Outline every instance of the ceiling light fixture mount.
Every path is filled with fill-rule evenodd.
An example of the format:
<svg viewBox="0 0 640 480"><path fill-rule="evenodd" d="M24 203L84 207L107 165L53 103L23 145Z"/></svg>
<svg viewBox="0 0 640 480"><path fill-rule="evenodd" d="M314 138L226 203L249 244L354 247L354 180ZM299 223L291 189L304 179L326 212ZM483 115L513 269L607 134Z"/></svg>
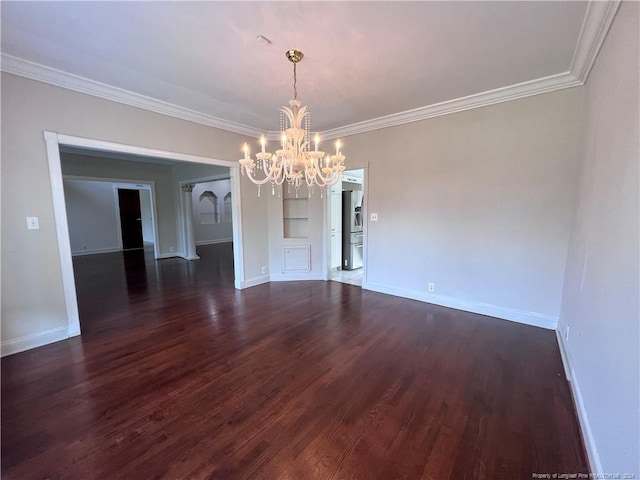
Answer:
<svg viewBox="0 0 640 480"><path fill-rule="evenodd" d="M314 147L312 151L308 109L297 98L297 75L296 66L305 55L299 50L292 49L285 52L286 58L293 63L293 81L294 98L289 101L289 107L280 107L280 136L281 148L272 153L266 152L266 139L263 134L260 139L261 151L255 155L255 160L251 158L249 147L245 142L243 147L244 158L239 160L242 174L247 176L254 184L258 185L258 195L260 195L260 186L269 182L272 186L272 194L275 194L275 187L282 185L285 181L297 191L304 182L311 191L315 185L322 189L334 185L341 179L342 173L345 169L344 164L345 157L340 153L341 141L336 140L336 155L330 155L318 150L320 139L318 133L314 137ZM256 170L265 173L262 179L255 176Z"/></svg>

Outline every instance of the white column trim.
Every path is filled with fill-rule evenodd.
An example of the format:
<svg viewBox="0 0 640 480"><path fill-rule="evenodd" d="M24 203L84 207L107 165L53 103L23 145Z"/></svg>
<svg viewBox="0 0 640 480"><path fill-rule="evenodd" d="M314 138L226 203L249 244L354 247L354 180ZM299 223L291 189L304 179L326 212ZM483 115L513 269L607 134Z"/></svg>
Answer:
<svg viewBox="0 0 640 480"><path fill-rule="evenodd" d="M44 132L50 178L56 230L63 288L68 321L67 332L69 337L80 335L81 332L71 251L62 173L59 150L59 138L57 134L52 132Z"/></svg>
<svg viewBox="0 0 640 480"><path fill-rule="evenodd" d="M193 221L193 202L192 193L194 185L193 183L185 182L180 182L181 194L183 198L182 203L182 211L184 234L184 258L188 260L196 260L200 258L196 253L195 236Z"/></svg>

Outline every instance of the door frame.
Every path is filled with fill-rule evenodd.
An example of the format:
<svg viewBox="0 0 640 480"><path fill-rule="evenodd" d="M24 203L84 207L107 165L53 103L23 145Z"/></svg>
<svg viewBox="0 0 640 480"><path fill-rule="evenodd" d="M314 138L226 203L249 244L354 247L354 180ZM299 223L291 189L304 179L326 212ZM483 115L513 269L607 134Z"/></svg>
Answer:
<svg viewBox="0 0 640 480"><path fill-rule="evenodd" d="M155 195L153 191L150 187L150 182L129 183L130 181L126 182L115 182L113 186L116 205L116 220L118 239L120 249L124 251L124 243L122 237L121 215L118 191L122 189L144 191L149 191L151 198L151 208L152 222L154 233L154 258L158 260L159 251L157 247L157 230L155 210ZM143 249L144 247L144 237L143 239Z"/></svg>
<svg viewBox="0 0 640 480"><path fill-rule="evenodd" d="M362 184L363 194L363 268L362 283L363 289L367 282L368 262L368 232L369 190L369 161L362 164L351 165L344 171L357 170L363 169L363 180ZM330 258L331 250L331 195L328 191L324 204L325 219L324 224L323 245L324 279L329 281L331 274Z"/></svg>
<svg viewBox="0 0 640 480"><path fill-rule="evenodd" d="M242 237L242 215L240 189L239 164L235 162L188 154L148 148L67 135L44 130L44 135L52 195L56 231L62 280L68 323L67 332L69 337L80 335L81 331L71 251L60 156L60 146L78 147L101 151L127 154L179 161L230 167L231 191L236 200L232 205L234 266L235 288L240 289L244 286L244 257Z"/></svg>

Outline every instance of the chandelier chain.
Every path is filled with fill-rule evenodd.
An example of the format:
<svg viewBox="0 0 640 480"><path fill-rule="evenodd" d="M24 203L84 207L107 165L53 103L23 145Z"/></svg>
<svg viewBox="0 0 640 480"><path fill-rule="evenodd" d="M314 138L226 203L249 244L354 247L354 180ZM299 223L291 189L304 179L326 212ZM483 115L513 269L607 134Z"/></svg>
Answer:
<svg viewBox="0 0 640 480"><path fill-rule="evenodd" d="M294 100L297 100L297 73L296 68L297 62L295 62L293 63L294 73Z"/></svg>

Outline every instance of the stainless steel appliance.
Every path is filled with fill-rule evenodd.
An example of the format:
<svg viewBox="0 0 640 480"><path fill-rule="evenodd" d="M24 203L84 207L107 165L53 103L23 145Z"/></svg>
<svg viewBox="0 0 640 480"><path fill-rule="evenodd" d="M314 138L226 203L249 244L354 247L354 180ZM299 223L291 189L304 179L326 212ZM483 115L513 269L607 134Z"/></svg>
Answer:
<svg viewBox="0 0 640 480"><path fill-rule="evenodd" d="M358 190L342 191L342 208L343 228L342 233L343 237L342 242L342 270L354 270L363 266L363 223L364 219L363 204L363 192Z"/></svg>

